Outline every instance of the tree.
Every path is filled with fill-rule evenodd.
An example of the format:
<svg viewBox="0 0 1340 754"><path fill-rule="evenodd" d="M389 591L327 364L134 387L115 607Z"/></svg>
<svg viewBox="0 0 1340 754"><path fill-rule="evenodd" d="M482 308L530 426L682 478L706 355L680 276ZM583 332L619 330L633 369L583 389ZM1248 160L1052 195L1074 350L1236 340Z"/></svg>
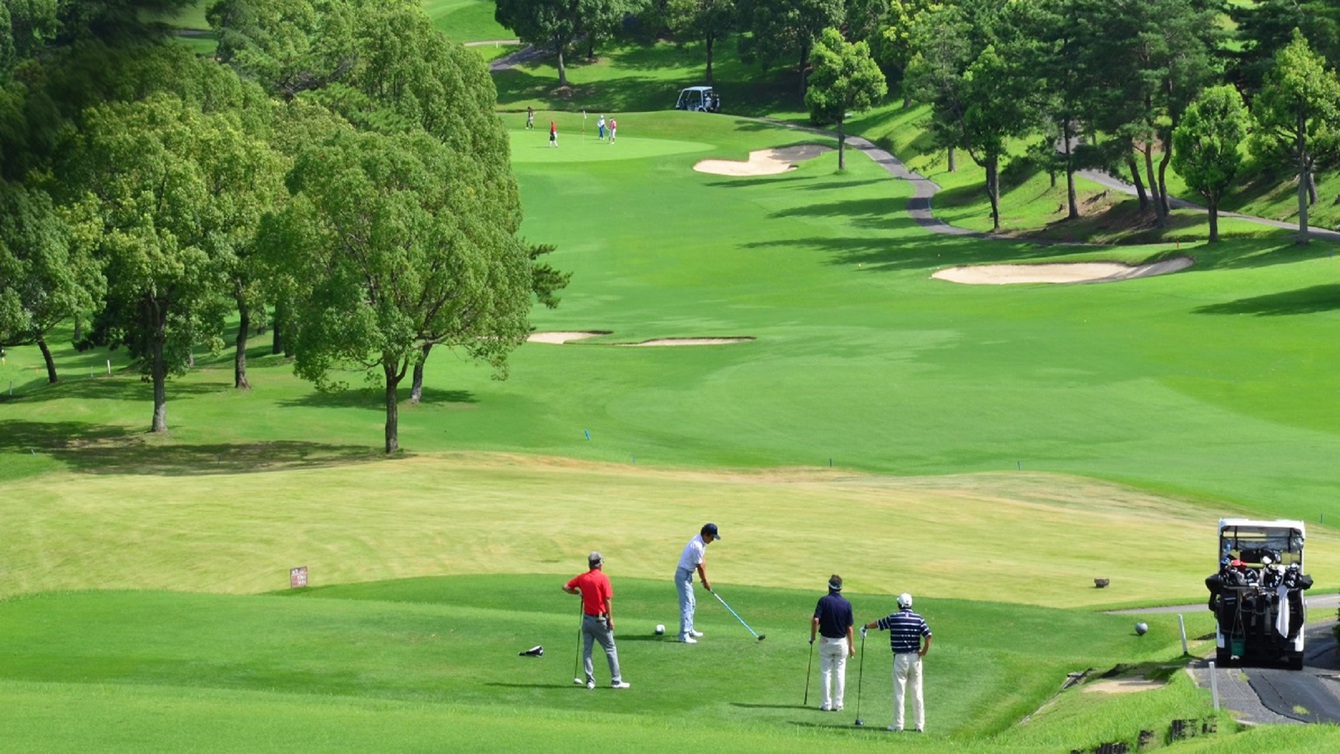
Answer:
<svg viewBox="0 0 1340 754"><path fill-rule="evenodd" d="M1259 91L1266 71L1272 66L1274 53L1289 43L1295 29L1300 30L1313 49L1323 56L1332 68L1340 64L1340 6L1331 0L1257 0L1250 3L1229 3L1225 10L1236 26L1235 38L1241 42L1239 49L1230 54L1232 79L1250 96Z"/></svg>
<svg viewBox="0 0 1340 754"><path fill-rule="evenodd" d="M836 123L838 131L839 155L839 170L845 169L845 120L848 113L866 110L878 103L887 92L887 83L883 74L872 58L866 42L848 43L837 29L831 27L824 30L812 52L813 70L809 77L805 103L813 122L820 125Z"/></svg>
<svg viewBox="0 0 1340 754"><path fill-rule="evenodd" d="M514 32L522 42L540 47L549 47L556 53L559 87L567 87L566 58L568 51L583 29L580 11L581 0L498 0L494 18L498 23Z"/></svg>
<svg viewBox="0 0 1340 754"><path fill-rule="evenodd" d="M994 46L988 46L973 62L964 74L962 124L963 146L975 163L984 169L986 174L986 188L991 207L994 232L1000 230L1000 159L1005 155L1007 139L1025 133L1028 121L1027 101L1020 74L1006 57L997 54Z"/></svg>
<svg viewBox="0 0 1340 754"><path fill-rule="evenodd" d="M293 200L268 228L264 245L274 264L288 269L297 289L288 331L295 344L297 373L325 390L344 386L336 371L344 362L358 365L385 388L385 451L398 451L398 386L421 356L424 345L449 345L503 370L508 352L526 340L533 279L529 251L517 238L510 216L482 202L484 174L460 154L423 132L384 134L346 130L302 152L288 178Z"/></svg>
<svg viewBox="0 0 1340 754"><path fill-rule="evenodd" d="M0 347L33 344L38 346L44 359L49 383L55 384L59 377L45 336L57 324L93 310L105 284L98 268L88 256L71 247L69 227L61 218L45 192L0 180Z"/></svg>
<svg viewBox="0 0 1340 754"><path fill-rule="evenodd" d="M765 69L787 58L795 61L800 84L800 93L804 93L812 45L826 27L842 27L845 17L843 0L737 0L739 10L740 30L752 33L740 39L741 56L747 62L759 62Z"/></svg>
<svg viewBox="0 0 1340 754"><path fill-rule="evenodd" d="M705 82L713 85L713 67L716 45L735 31L737 20L736 0L668 0L666 7L666 20L670 30L677 35L702 41L704 45L706 60Z"/></svg>
<svg viewBox="0 0 1340 754"><path fill-rule="evenodd" d="M1172 151L1172 166L1191 188L1199 192L1208 201L1210 242L1218 242L1218 207L1223 196L1232 185L1242 163L1241 146L1246 137L1249 120L1247 110L1237 89L1229 84L1208 88L1187 108L1181 122L1173 132Z"/></svg>
<svg viewBox="0 0 1340 754"><path fill-rule="evenodd" d="M1289 165L1297 171L1299 232L1298 244L1308 243L1308 207L1315 198L1314 170L1320 157L1335 149L1340 138L1340 86L1334 70L1327 70L1321 57L1312 51L1305 37L1296 29L1291 42L1277 52L1272 66L1266 73L1262 89L1253 103L1252 112L1256 125L1253 143L1253 152L1272 162Z"/></svg>
<svg viewBox="0 0 1340 754"><path fill-rule="evenodd" d="M153 432L167 431L166 380L186 370L194 344L209 341L220 347L219 335L229 300L229 278L236 239L249 233L243 225L263 198L267 181L264 144L247 138L235 113L211 112L171 94L159 93L137 102L99 105L85 111L83 128L73 136L57 169L69 197L66 211L78 239L103 265L108 283L107 303L99 319L98 342L125 346L139 359L142 373L154 386Z"/></svg>

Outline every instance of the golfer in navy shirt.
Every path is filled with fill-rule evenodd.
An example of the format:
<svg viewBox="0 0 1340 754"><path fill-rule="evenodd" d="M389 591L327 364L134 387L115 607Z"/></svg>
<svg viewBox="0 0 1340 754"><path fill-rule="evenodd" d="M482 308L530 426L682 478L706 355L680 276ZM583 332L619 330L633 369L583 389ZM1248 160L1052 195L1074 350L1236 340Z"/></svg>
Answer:
<svg viewBox="0 0 1340 754"><path fill-rule="evenodd" d="M912 596L904 592L896 598L900 611L865 625L862 629L863 635L867 629L878 629L890 631L891 648L894 654L893 673L894 701L894 722L888 727L889 731L900 732L904 730L904 712L905 692L910 681L913 703L913 713L916 732L924 731L925 722L923 692L922 658L930 649L932 633L923 617L912 611Z"/></svg>
<svg viewBox="0 0 1340 754"><path fill-rule="evenodd" d="M820 634L821 684L823 691L822 711L842 711L845 691L845 670L847 657L854 656L853 626L854 622L852 607L848 600L841 596L842 578L835 573L828 582L828 594L818 601L812 621L810 644L814 643L816 631Z"/></svg>

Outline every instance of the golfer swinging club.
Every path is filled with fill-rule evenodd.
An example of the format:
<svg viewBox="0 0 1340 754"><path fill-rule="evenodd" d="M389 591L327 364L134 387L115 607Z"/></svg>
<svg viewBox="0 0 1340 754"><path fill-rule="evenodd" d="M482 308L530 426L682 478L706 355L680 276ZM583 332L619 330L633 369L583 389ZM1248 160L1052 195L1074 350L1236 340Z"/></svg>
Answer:
<svg viewBox="0 0 1340 754"><path fill-rule="evenodd" d="M700 533L688 542L681 555L675 577L675 581L679 599L680 617L679 640L684 643L693 644L704 634L694 629L694 615L696 605L693 588L693 574L696 569L704 588L710 592L711 587L703 565L707 545L720 538L717 526L713 523L707 523L701 528Z"/></svg>
<svg viewBox="0 0 1340 754"><path fill-rule="evenodd" d="M862 626L862 636L869 629L890 630L891 649L894 653L893 672L894 702L894 721L887 729L892 732L902 732L904 728L904 714L906 688L910 681L913 703L913 713L916 732L923 732L925 724L923 689L922 659L929 650L932 638L932 633L923 617L912 611L912 596L904 592L896 599L900 611Z"/></svg>
<svg viewBox="0 0 1340 754"><path fill-rule="evenodd" d="M580 594L584 612L582 624L584 669L587 689L595 689L592 654L593 643L598 641L606 652L614 689L627 689L632 685L622 680L614 638L614 621L612 615L612 586L609 579L603 572L603 557L599 551L592 551L588 557L589 570L566 583L562 589L570 594Z"/></svg>

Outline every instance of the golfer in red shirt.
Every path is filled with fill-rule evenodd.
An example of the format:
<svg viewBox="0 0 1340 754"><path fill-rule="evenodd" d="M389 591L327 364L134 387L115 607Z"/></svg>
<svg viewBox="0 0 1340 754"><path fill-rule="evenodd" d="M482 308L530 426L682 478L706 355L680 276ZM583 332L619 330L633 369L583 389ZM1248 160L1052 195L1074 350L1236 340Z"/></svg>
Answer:
<svg viewBox="0 0 1340 754"><path fill-rule="evenodd" d="M595 689L592 654L593 643L598 641L604 649L608 659L613 689L628 689L632 684L622 681L614 638L614 621L612 615L612 586L609 579L603 572L603 558L600 552L592 551L588 557L589 570L566 583L562 589L571 594L580 594L583 606L582 634L584 639L583 646L583 658L587 689Z"/></svg>

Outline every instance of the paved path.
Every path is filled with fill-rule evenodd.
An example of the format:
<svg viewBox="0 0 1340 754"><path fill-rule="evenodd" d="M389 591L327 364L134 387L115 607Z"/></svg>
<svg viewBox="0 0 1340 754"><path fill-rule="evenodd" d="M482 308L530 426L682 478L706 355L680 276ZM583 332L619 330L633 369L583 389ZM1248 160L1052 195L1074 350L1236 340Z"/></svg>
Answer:
<svg viewBox="0 0 1340 754"><path fill-rule="evenodd" d="M1237 719L1248 724L1284 723L1291 724L1319 722L1340 723L1340 652L1334 634L1335 620L1326 620L1308 625L1303 671L1295 671L1275 668L1230 666L1214 668L1221 706L1234 712ZM1132 615L1156 613L1193 613L1207 610L1204 602L1195 604L1107 611L1111 614ZM1333 617L1340 604L1340 594L1308 595L1308 608L1312 616L1328 615ZM1202 688L1209 689L1211 673L1208 659L1197 659L1188 666L1188 672Z"/></svg>

